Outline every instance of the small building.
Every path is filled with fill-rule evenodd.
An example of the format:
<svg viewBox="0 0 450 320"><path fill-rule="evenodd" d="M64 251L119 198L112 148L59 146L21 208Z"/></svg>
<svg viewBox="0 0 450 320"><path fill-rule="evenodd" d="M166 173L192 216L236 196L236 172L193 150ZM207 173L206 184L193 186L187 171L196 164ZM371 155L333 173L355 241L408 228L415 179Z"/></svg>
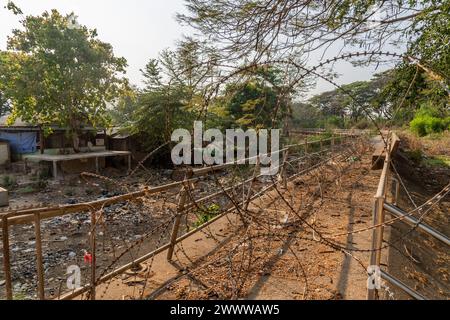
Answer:
<svg viewBox="0 0 450 320"><path fill-rule="evenodd" d="M72 139L67 137L67 129L56 126L51 126L53 132L47 136L44 135L41 126L29 124L18 118L13 124L7 125L8 115L0 117L0 141L5 141L9 143L12 160L20 160L23 155L39 153L54 154L68 153L72 146ZM97 129L90 126L86 126L81 129L79 136L80 143L79 145L81 150L90 148L96 150L105 150L106 131L103 129Z"/></svg>
<svg viewBox="0 0 450 320"><path fill-rule="evenodd" d="M107 130L107 135L108 147L110 150L123 151L127 151L136 152L139 148L136 135L128 132L127 131L117 127Z"/></svg>
<svg viewBox="0 0 450 320"><path fill-rule="evenodd" d="M0 117L0 140L5 141L9 144L9 148L11 153L10 157L14 158L14 155L18 155L22 154L33 153L37 151L37 146L39 129L37 127L31 126L18 119L11 125L7 125L7 121L8 115Z"/></svg>
<svg viewBox="0 0 450 320"><path fill-rule="evenodd" d="M25 160L25 171L29 162L45 162L50 163L53 172L53 176L57 178L58 172L67 173L77 173L85 171L94 171L98 172L100 168L105 167L106 157L127 157L129 169L131 164L130 157L130 152L111 151L107 150L107 139L106 130L85 126L80 129L80 133L78 136L80 153L75 153L73 149L72 140L67 137L67 129L56 126L51 127L53 133L45 136L43 130L40 126L28 124L19 119L9 126L7 123L8 116L0 117L0 139L8 142L10 147L12 160Z"/></svg>

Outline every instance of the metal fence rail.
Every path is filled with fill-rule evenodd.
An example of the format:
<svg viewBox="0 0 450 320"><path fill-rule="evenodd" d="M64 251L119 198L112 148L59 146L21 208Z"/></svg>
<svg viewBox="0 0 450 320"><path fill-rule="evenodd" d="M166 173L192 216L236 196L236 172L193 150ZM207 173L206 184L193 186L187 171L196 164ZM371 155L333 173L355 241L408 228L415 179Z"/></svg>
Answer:
<svg viewBox="0 0 450 320"><path fill-rule="evenodd" d="M381 271L381 278L387 281L401 289L412 297L417 300L427 300L425 297L415 291L399 280L386 272L382 270Z"/></svg>
<svg viewBox="0 0 450 320"><path fill-rule="evenodd" d="M388 203L384 203L384 208L387 212L396 217L401 218L405 221L412 225L417 227L450 247L450 239L445 235L417 219L401 209L393 205Z"/></svg>
<svg viewBox="0 0 450 320"><path fill-rule="evenodd" d="M387 140L387 144L385 147L385 160L373 206L373 228L370 264L372 270L379 269L381 278L387 281L401 289L412 297L418 300L427 300L423 296L407 286L399 280L390 275L381 269L381 260L383 244L383 239L385 219L385 213L387 212L396 217L419 228L428 234L450 246L450 239L445 235L430 227L393 204L387 202L387 188L389 179L391 163L393 157L398 147L400 140L395 133L391 133ZM368 288L368 292L367 296L369 300L374 300L379 299L378 289L374 288ZM396 205L399 189L398 180L395 186L395 196L393 201ZM368 275L373 277L373 274Z"/></svg>

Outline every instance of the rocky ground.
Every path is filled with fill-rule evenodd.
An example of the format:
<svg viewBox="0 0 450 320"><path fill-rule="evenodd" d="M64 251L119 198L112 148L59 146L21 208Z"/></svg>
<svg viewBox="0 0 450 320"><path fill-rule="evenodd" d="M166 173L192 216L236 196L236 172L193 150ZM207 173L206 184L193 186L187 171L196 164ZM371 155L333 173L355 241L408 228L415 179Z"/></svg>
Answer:
<svg viewBox="0 0 450 320"><path fill-rule="evenodd" d="M168 242L172 224L167 222L163 229L154 229L165 221L170 222L176 208L178 188L146 198L142 198L135 202L123 202L104 208L103 222L97 230L97 274L110 271ZM11 170L3 171L2 177L9 176L8 180L15 183L8 186L10 193L10 208L2 208L3 212L16 208L32 206L48 206L64 204L74 204L113 197L125 193L139 190L146 186L151 187L174 182L177 177L173 170L161 169L138 170L132 177L122 175L123 170L108 168L101 174L108 179L75 175L66 175L64 180L55 181L46 179L38 184L37 178L23 173L19 170L13 174ZM80 266L82 275L82 283L87 283L90 276L90 263L85 261L86 253L90 253L89 233L91 226L89 213L78 213L42 221L43 256L46 284L46 296L53 299L66 291L67 268L72 265ZM10 227L11 269L15 299L36 299L36 280L35 236L33 225L20 225ZM216 178L227 184L229 174L222 172L213 177L203 177L197 184L193 197L203 197L217 190ZM181 232L185 232L196 223L197 216L193 216ZM0 277L0 298L4 296L5 281ZM3 257L0 253L0 276L3 275ZM0 176L0 182L5 180ZM239 173L245 175L250 172Z"/></svg>

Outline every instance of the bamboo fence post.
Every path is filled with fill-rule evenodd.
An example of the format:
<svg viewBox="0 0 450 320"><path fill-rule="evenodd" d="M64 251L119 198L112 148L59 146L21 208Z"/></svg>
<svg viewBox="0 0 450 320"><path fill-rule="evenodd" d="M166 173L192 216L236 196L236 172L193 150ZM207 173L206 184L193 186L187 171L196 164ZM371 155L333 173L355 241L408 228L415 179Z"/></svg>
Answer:
<svg viewBox="0 0 450 320"><path fill-rule="evenodd" d="M170 261L172 260L178 234L181 221L181 217L184 209L187 197L187 187L183 186L180 192L180 196L177 207L177 211L172 230L170 244L167 254L167 260Z"/></svg>
<svg viewBox="0 0 450 320"><path fill-rule="evenodd" d="M7 214L2 217L2 232L3 254L3 258L4 270L5 282L6 300L13 300L12 284L11 277L10 254L9 241L9 233L8 216Z"/></svg>
<svg viewBox="0 0 450 320"><path fill-rule="evenodd" d="M283 162L281 167L281 171L279 175L279 182L281 179L284 188L287 189L287 179L285 171L286 167L287 159L289 155L289 149L287 149L284 153Z"/></svg>
<svg viewBox="0 0 450 320"><path fill-rule="evenodd" d="M38 280L38 284L37 288L38 294L38 298L41 300L45 300L45 290L43 261L42 250L41 224L40 213L35 213L35 219L34 223L35 227L36 255L36 264Z"/></svg>
<svg viewBox="0 0 450 320"><path fill-rule="evenodd" d="M91 231L90 238L91 256L92 260L91 261L91 286L90 297L91 301L96 299L96 238L96 212L94 209L91 213Z"/></svg>
<svg viewBox="0 0 450 320"><path fill-rule="evenodd" d="M253 174L252 179L251 179L247 195L244 206L244 211L247 211L251 198L254 181L255 181L257 176L259 175L260 167L260 158L258 155L256 162L255 168ZM245 224L245 221L244 222Z"/></svg>

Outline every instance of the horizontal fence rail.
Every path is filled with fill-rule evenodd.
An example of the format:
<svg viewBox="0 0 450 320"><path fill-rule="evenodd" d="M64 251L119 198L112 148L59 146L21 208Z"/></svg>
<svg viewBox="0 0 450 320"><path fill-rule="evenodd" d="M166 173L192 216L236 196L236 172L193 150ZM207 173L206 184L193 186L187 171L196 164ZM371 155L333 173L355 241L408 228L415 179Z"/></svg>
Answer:
<svg viewBox="0 0 450 320"><path fill-rule="evenodd" d="M381 271L381 278L389 282L402 290L412 297L417 300L427 300L426 298L412 289L402 282L391 275L382 270Z"/></svg>
<svg viewBox="0 0 450 320"><path fill-rule="evenodd" d="M416 226L428 234L439 240L450 247L450 239L445 235L441 233L433 228L422 222L418 219L410 215L406 212L399 208L393 205L388 203L384 203L384 209L395 217L402 218L403 221L405 221L414 226Z"/></svg>
<svg viewBox="0 0 450 320"><path fill-rule="evenodd" d="M369 266L375 267L379 269L381 266L381 260L383 239L385 215L384 208L383 206L386 198L388 179L391 163L392 151L395 150L393 146L398 143L399 139L395 134L391 134L388 139L387 144L385 147L385 156L384 163L376 194L375 193L373 208L373 225L378 227L373 229L372 236L372 242ZM369 300L374 300L378 298L378 290L375 288L369 287L367 296Z"/></svg>
<svg viewBox="0 0 450 320"><path fill-rule="evenodd" d="M387 202L387 192L391 163L394 155L401 141L395 133L390 133L388 137L384 152L384 163L373 205L373 228L371 252L369 266L379 268L381 278L389 282L402 290L415 299L420 300L426 300L426 298L383 270L381 270L381 262L385 217L386 212L399 219L399 221L404 221L422 230L428 234L450 246L450 239L445 235L432 228L398 207L396 204L398 199L399 189L399 182L395 179L391 179L396 181L395 188L395 195L393 200L395 205ZM369 300L379 299L379 291L375 288L369 288L367 296Z"/></svg>

